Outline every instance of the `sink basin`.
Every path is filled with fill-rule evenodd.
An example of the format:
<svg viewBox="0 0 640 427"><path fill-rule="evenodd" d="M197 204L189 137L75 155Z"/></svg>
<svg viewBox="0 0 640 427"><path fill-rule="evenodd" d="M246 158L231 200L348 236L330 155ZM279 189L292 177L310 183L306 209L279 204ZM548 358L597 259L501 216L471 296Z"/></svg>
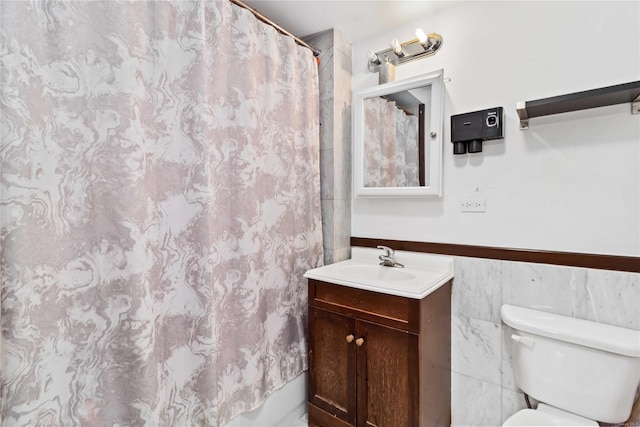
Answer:
<svg viewBox="0 0 640 427"><path fill-rule="evenodd" d="M364 281L373 280L400 281L414 279L416 275L396 267L387 267L376 265L351 265L340 268L340 272L355 281L360 280L366 280Z"/></svg>
<svg viewBox="0 0 640 427"><path fill-rule="evenodd" d="M351 251L351 259L328 265L307 271L304 276L307 278L350 287L410 298L421 299L433 292L453 278L453 258L438 255L401 251L396 251L396 261L403 264L406 268L380 266L378 257L382 252L378 249L358 247L353 247Z"/></svg>

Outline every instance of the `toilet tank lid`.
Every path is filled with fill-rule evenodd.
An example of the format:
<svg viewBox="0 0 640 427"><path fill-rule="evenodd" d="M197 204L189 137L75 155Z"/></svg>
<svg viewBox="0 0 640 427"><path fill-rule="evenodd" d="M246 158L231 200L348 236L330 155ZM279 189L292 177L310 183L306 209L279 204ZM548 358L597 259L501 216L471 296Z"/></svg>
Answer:
<svg viewBox="0 0 640 427"><path fill-rule="evenodd" d="M501 310L501 317L504 322L515 329L551 338L626 356L635 357L640 357L640 331L624 328L537 310L508 305L502 305Z"/></svg>

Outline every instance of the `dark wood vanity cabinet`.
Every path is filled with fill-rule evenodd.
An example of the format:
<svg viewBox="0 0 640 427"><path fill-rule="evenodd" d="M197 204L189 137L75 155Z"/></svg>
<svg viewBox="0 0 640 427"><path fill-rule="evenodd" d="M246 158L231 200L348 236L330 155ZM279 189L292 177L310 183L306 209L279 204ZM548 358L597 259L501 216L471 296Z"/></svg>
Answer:
<svg viewBox="0 0 640 427"><path fill-rule="evenodd" d="M309 425L327 427L387 427L450 426L450 367L451 281L421 300L390 295L347 287L309 279Z"/></svg>

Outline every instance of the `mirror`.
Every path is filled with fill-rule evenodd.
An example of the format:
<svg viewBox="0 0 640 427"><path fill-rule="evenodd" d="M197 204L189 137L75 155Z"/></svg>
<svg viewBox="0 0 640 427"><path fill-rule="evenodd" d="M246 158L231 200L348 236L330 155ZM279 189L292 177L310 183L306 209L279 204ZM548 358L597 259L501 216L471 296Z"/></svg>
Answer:
<svg viewBox="0 0 640 427"><path fill-rule="evenodd" d="M361 91L355 98L355 157L354 161L355 193L356 197L369 196L441 196L442 140L443 71L439 71L396 82L388 83Z"/></svg>

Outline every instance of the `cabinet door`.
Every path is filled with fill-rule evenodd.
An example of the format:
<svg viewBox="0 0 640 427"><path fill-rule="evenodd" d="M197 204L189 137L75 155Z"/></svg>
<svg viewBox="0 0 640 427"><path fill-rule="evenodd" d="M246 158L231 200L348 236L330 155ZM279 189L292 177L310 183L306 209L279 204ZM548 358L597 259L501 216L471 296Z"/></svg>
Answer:
<svg viewBox="0 0 640 427"><path fill-rule="evenodd" d="M365 340L358 342L357 350L357 427L414 427L419 425L419 343L418 336L407 332L358 320L356 337Z"/></svg>
<svg viewBox="0 0 640 427"><path fill-rule="evenodd" d="M354 339L355 327L355 320L351 318L320 309L309 307L309 402L332 415L350 424L355 426L356 404L355 371L356 356Z"/></svg>

